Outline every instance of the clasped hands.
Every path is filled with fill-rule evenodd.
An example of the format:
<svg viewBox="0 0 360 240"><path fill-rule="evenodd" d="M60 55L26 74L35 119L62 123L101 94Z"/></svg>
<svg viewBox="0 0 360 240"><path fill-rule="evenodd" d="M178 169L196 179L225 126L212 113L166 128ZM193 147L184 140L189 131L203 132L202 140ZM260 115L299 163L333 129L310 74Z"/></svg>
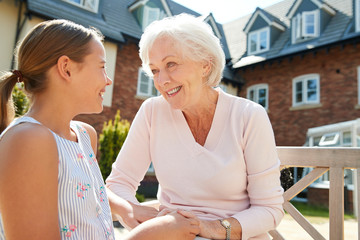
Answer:
<svg viewBox="0 0 360 240"><path fill-rule="evenodd" d="M167 235L167 239L193 239L197 236L199 236L211 239L213 235L211 230L213 221L208 221L199 219L193 212L185 210L178 209L160 208L160 211L153 207L133 204L134 203L129 203L127 214L122 215L122 219L121 223L128 229L132 229L136 227L140 224L144 222L149 220L154 222L159 227L163 229L163 234Z"/></svg>

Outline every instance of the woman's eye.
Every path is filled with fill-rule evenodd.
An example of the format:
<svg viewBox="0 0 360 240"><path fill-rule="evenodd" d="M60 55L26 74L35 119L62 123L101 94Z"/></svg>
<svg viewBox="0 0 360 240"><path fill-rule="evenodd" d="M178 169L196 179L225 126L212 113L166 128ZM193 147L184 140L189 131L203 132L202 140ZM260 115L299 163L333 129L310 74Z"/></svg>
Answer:
<svg viewBox="0 0 360 240"><path fill-rule="evenodd" d="M152 69L151 71L154 76L158 71L156 69Z"/></svg>
<svg viewBox="0 0 360 240"><path fill-rule="evenodd" d="M167 65L168 67L172 67L176 65L176 63L174 62L171 62L167 63Z"/></svg>

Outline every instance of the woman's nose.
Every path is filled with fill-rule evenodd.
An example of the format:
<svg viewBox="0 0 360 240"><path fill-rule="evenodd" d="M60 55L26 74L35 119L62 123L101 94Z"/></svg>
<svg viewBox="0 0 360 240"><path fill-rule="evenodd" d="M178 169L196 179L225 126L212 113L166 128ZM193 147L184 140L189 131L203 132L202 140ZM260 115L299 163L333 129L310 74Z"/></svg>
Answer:
<svg viewBox="0 0 360 240"><path fill-rule="evenodd" d="M159 71L157 79L159 85L164 85L170 82L169 77L169 75L165 72L167 71Z"/></svg>

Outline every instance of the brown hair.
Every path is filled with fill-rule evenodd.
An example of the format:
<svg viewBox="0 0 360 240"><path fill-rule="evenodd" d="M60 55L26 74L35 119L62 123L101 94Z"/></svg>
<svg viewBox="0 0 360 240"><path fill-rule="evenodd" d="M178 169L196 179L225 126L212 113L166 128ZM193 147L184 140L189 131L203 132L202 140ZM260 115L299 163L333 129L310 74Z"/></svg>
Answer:
<svg viewBox="0 0 360 240"><path fill-rule="evenodd" d="M49 69L56 64L59 58L64 55L77 62L82 62L85 56L90 54L88 44L92 39L96 39L102 41L103 37L101 33L95 29L91 28L86 28L82 26L66 20L49 20L41 23L35 26L25 37L22 42L18 45L16 54L18 66L18 70L21 74L25 89L28 95L31 96L44 90L47 84L46 75ZM18 75L13 72L4 72L0 78L0 131L1 133L14 118L14 107L11 98L12 91L18 79Z"/></svg>

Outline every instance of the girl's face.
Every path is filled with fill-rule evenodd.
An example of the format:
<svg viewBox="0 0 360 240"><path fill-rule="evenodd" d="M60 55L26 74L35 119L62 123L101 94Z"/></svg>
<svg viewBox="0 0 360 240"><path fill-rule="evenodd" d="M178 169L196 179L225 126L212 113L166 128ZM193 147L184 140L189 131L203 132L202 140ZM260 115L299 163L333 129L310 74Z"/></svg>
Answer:
<svg viewBox="0 0 360 240"><path fill-rule="evenodd" d="M76 80L79 85L77 86L79 97L80 97L79 102L82 106L81 108L82 113L99 113L104 109L102 104L106 86L112 84L112 80L108 78L105 67L106 60L105 51L103 45L100 41L96 40L92 40L89 44L90 50L91 48L91 53L84 58L83 62L78 64L78 71L76 71Z"/></svg>
<svg viewBox="0 0 360 240"><path fill-rule="evenodd" d="M177 45L175 41L168 37L161 37L154 42L149 52L149 65L153 74L154 84L156 88L174 109L179 109L183 111L197 106L197 104L201 101L201 97L205 90L206 85L204 75L206 72L206 68L204 64L190 60L184 57L181 49Z"/></svg>

